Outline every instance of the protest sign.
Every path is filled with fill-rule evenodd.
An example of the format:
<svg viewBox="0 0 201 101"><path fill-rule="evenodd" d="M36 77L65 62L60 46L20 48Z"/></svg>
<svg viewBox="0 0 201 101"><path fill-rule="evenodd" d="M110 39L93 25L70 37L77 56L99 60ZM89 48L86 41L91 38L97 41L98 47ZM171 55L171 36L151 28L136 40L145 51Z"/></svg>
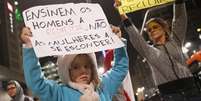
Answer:
<svg viewBox="0 0 201 101"><path fill-rule="evenodd" d="M26 26L30 27L33 34L32 41L33 46L37 56L40 57L55 55L69 54L86 53L100 51L108 49L117 48L124 46L120 39L112 32L110 26L104 13L102 9L99 4L80 3L78 4L69 3L67 4L60 4L40 6L33 7L28 9L23 12L23 16Z"/></svg>
<svg viewBox="0 0 201 101"><path fill-rule="evenodd" d="M168 3L175 1L176 0L119 0L121 1L121 5L118 9L120 14L133 12L139 10L152 7Z"/></svg>

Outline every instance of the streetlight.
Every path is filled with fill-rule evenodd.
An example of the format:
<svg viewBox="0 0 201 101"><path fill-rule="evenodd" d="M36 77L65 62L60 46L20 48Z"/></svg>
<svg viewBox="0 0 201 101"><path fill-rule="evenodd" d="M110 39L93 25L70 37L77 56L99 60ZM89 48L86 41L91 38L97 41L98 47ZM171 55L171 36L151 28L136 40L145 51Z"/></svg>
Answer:
<svg viewBox="0 0 201 101"><path fill-rule="evenodd" d="M18 1L14 1L14 4L17 5L19 4Z"/></svg>

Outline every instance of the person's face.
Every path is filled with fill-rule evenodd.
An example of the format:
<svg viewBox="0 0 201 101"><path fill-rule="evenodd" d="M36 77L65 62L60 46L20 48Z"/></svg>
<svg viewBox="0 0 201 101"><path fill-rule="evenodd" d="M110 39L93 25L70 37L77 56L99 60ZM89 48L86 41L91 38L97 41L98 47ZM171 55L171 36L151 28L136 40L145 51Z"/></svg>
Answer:
<svg viewBox="0 0 201 101"><path fill-rule="evenodd" d="M9 84L7 87L7 91L9 96L14 97L16 94L16 85L14 84Z"/></svg>
<svg viewBox="0 0 201 101"><path fill-rule="evenodd" d="M77 83L88 84L91 82L92 70L93 67L91 59L90 60L89 56L85 55L78 55L80 56L76 56L71 65L71 69L69 70L71 78L72 81Z"/></svg>
<svg viewBox="0 0 201 101"><path fill-rule="evenodd" d="M165 33L166 33L163 27L159 24L155 22L150 22L147 27L147 30L148 34L152 41L156 42L161 41L159 40L163 37L165 37Z"/></svg>

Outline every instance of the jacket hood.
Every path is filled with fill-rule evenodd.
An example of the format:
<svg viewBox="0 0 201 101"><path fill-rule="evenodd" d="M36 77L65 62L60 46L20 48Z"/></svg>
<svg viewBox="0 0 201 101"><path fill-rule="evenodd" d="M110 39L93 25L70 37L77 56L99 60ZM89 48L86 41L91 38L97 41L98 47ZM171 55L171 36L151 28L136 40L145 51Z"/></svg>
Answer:
<svg viewBox="0 0 201 101"><path fill-rule="evenodd" d="M65 55L59 56L57 61L58 65L58 73L62 81L62 83L69 85L69 82L72 82L70 78L70 76L69 69L71 68L71 64L75 58L78 54L69 54ZM93 60L94 68L93 67L92 71L94 74L92 78L92 81L96 79L97 77L98 79L97 67L97 63L95 53L88 53L87 55Z"/></svg>
<svg viewBox="0 0 201 101"><path fill-rule="evenodd" d="M12 98L12 100L10 101L24 101L24 94L23 89L17 81L13 80L12 80L8 82L16 85L16 96Z"/></svg>

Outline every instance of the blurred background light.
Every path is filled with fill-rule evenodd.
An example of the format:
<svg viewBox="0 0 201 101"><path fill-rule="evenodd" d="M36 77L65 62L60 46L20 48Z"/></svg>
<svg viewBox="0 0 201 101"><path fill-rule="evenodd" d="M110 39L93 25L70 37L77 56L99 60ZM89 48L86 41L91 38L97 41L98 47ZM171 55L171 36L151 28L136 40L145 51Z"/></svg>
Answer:
<svg viewBox="0 0 201 101"><path fill-rule="evenodd" d="M98 74L103 74L104 72L104 68L103 67L99 67L98 70Z"/></svg>
<svg viewBox="0 0 201 101"><path fill-rule="evenodd" d="M191 47L192 43L190 42L186 42L186 45L185 43L184 47L189 48Z"/></svg>
<svg viewBox="0 0 201 101"><path fill-rule="evenodd" d="M201 28L197 28L197 32L201 32Z"/></svg>

